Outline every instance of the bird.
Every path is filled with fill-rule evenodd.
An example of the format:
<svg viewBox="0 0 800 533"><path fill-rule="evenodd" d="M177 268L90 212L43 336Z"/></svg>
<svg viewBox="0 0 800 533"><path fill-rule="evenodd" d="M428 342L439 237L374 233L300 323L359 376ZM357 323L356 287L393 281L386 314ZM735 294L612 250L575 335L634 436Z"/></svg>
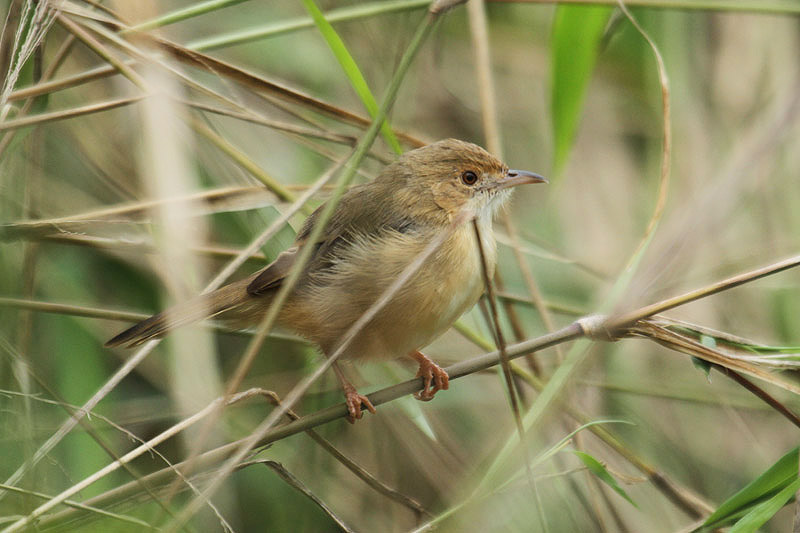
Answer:
<svg viewBox="0 0 800 533"><path fill-rule="evenodd" d="M259 323L295 263L302 248L312 246L311 257L277 315L277 324L315 343L327 357L336 350L344 333L363 315L427 246L465 212L474 220L479 232L466 223L455 226L408 280L346 346L340 358L358 361L379 358L412 358L418 365L417 377L422 377L424 388L415 395L418 400L429 401L438 391L450 388L448 372L419 351L442 334L478 301L484 291L481 252L489 278L493 275L498 253L491 223L496 212L511 195L513 188L521 184L548 183L539 173L509 169L505 163L477 145L457 139L446 139L409 151L385 167L374 180L349 188L341 198L316 242L308 242L325 204L316 209L306 220L291 247L279 254L271 264L247 277L153 315L110 339L105 345L133 347L163 336L175 328L213 317L240 328ZM345 396L350 423L362 417L362 409L377 412L367 396L359 394L336 361L332 365Z"/></svg>

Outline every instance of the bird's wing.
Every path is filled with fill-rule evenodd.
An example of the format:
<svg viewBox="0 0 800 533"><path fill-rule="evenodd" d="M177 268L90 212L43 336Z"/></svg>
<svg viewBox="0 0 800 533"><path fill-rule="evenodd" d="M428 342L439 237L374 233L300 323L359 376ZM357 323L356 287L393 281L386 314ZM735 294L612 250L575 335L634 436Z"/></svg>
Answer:
<svg viewBox="0 0 800 533"><path fill-rule="evenodd" d="M414 224L402 213L370 198L371 189L363 186L355 186L345 193L318 240L312 244L307 241L325 205L321 205L307 218L296 239L295 246L282 253L269 265L254 278L247 288L247 292L252 295L259 295L278 287L294 265L301 247L311 244L315 247L306 268L324 268L333 252L339 246L345 246L351 241L350 237L354 235L372 235L388 229L404 232L408 231Z"/></svg>
<svg viewBox="0 0 800 533"><path fill-rule="evenodd" d="M288 274L292 267L295 263L299 247L295 246L283 252L271 263L260 272L250 283L247 287L247 292L252 295L259 295L264 293L271 289L277 288Z"/></svg>

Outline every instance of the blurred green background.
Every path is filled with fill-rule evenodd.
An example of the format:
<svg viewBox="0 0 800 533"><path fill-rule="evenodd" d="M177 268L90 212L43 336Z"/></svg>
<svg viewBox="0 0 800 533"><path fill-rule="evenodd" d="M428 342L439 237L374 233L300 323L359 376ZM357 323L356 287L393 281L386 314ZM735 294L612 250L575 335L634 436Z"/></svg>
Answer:
<svg viewBox="0 0 800 533"><path fill-rule="evenodd" d="M102 348L105 341L133 322L112 312L150 314L201 291L234 254L247 245L352 148L365 132L368 113L349 76L356 66L378 104L426 15L425 1L317 2L354 62L344 70L302 1L264 2L66 2L59 13L46 11L47 3L2 0L4 31L0 41L3 81L0 145L0 478L24 491L0 491L1 528L120 456L220 396L247 346L251 335L194 327L168 338L93 409L94 414L39 459L37 451L134 351ZM498 1L447 11L412 61L389 117L404 150L448 136L488 146L512 166L549 175L550 186L519 189L497 226L503 302L502 321L509 341L536 337L587 314L642 306L797 253L800 244L799 3L784 1L676 2L631 2L631 11L658 47L668 75L672 134L671 171L665 212L634 269L626 271L657 204L664 132L661 85L652 49L617 7ZM401 398L352 426L339 419L317 431L381 482L414 499L426 513L372 489L305 434L283 439L253 457L278 462L349 527L357 531L408 531L434 520L441 531L686 531L698 526L720 503L763 472L797 443L797 427L723 375L696 370L689 357L642 339L592 344L554 409L527 431L527 454L500 451L516 431L502 374L494 370L462 378L429 404ZM338 526L317 504L263 464L235 471L185 528L190 531L246 531L329 531ZM800 345L798 274L790 271L672 310L669 316L776 346ZM129 464L72 497L82 502L172 463L250 434L273 407L254 398L227 410L212 426L193 428ZM193 496L180 481L172 487L149 487L108 509L141 523L79 509L44 521L41 528L68 531L127 531L166 527ZM269 338L241 388L262 386L284 396L322 361L313 346L278 333ZM362 393L413 377L412 366L390 360L350 368ZM453 329L425 350L439 363L449 364L487 351ZM255 271L290 245L304 217L301 210L234 277ZM342 401L332 374L315 385L296 410L305 414ZM123 27L156 20L141 31L221 60L239 71L162 48ZM396 154L380 135L355 180L368 181ZM631 421L602 425L619 445L616 450L586 429L557 452L551 448L585 421ZM573 448L597 458L635 506L585 468ZM540 379L546 381L563 361L569 346L535 354ZM491 340L483 315L476 308L462 319L462 329ZM762 531L788 531L794 511L790 504L764 526ZM655 471L695 506L677 505L653 479ZM538 391L519 379L524 410L535 400ZM797 397L765 384L788 408L799 408ZM80 80L79 75L111 64L117 73ZM531 282L548 310L546 319L531 302ZM330 184L308 202L311 209L326 200ZM201 489L214 469L192 473ZM113 108L90 112L89 106L119 101ZM523 464L534 460L532 489ZM214 201L197 201L200 192L215 193ZM485 482L499 457L499 475Z"/></svg>

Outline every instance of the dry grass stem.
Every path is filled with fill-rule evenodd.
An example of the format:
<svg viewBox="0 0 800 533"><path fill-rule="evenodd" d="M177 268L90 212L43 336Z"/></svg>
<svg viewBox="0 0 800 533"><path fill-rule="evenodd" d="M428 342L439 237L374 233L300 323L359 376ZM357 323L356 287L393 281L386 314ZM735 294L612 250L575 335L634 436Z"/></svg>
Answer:
<svg viewBox="0 0 800 533"><path fill-rule="evenodd" d="M146 318L151 315L141 313L136 313L125 311L121 311L74 305L75 304L60 304L52 302L37 301L15 298L0 297L0 306L5 306L22 309L51 313L57 313L75 316L113 320L137 322Z"/></svg>
<svg viewBox="0 0 800 533"><path fill-rule="evenodd" d="M661 53L653 40L627 8L623 0L618 0L619 7L640 35L644 38L652 52L656 61L661 93L661 114L663 122L662 129L661 161L658 192L656 203L644 234L626 269L632 268L634 262L638 262L639 257L649 243L657 227L663 216L669 190L672 152L672 127L669 80Z"/></svg>
<svg viewBox="0 0 800 533"><path fill-rule="evenodd" d="M756 280L796 267L800 265L800 256L794 256L757 269L746 272L689 292L613 317L604 325L609 331L613 332L620 328L624 328L631 325L644 318L659 314L671 309Z"/></svg>
<svg viewBox="0 0 800 533"><path fill-rule="evenodd" d="M734 357L689 338L645 320L641 320L629 330L631 334L643 336L655 341L670 348L675 351L682 352L720 366L755 377L796 394L800 394L800 385L796 384L749 362Z"/></svg>
<svg viewBox="0 0 800 533"><path fill-rule="evenodd" d="M274 472L289 485L304 495L316 505L338 526L340 530L350 533L355 531L345 524L343 520L334 513L326 504L298 479L279 463L269 460L255 460L247 463L243 463L239 468L244 468L253 465L263 465L269 468Z"/></svg>
<svg viewBox="0 0 800 533"><path fill-rule="evenodd" d="M137 95L137 96L118 98L103 102L90 104L70 109L26 116L14 119L10 119L5 121L0 121L0 131L8 131L30 126L96 113L132 104L141 101L147 95Z"/></svg>
<svg viewBox="0 0 800 533"><path fill-rule="evenodd" d="M148 83L135 71L131 68L123 61L119 59L102 43L90 34L82 27L67 17L58 14L57 18L58 22L73 35L96 53L110 65L114 67L117 71L127 78L142 91L149 92Z"/></svg>
<svg viewBox="0 0 800 533"><path fill-rule="evenodd" d="M472 224L481 262L481 270L487 296L491 319L490 326L495 337L500 355L500 361L512 412L521 443L525 441L525 433L522 421L518 392L513 379L506 350L506 343L500 322L495 297L493 284L488 272L488 267L478 222L473 219ZM526 470L532 491L536 491L534 478L530 468L530 459L526 454L525 459ZM525 449L527 454L527 446Z"/></svg>
<svg viewBox="0 0 800 533"><path fill-rule="evenodd" d="M202 216L229 211L249 210L276 204L276 196L262 187L252 186L243 187L227 187L193 193L179 197L140 201L57 218L19 221L0 225L0 240L19 238L34 238L62 233L75 233L83 231L92 225L135 222L149 223L152 209L163 206L169 207L182 206L190 216Z"/></svg>
<svg viewBox="0 0 800 533"><path fill-rule="evenodd" d="M44 235L40 237L31 236L31 240L40 240L47 242L72 245L123 253L127 252L134 253L156 253L156 247L150 238L132 238L126 237L114 238L94 236L82 234L58 234L56 235ZM191 249L194 253L217 259L227 259L238 257L243 250L224 246L206 245L204 246L192 246ZM245 261L253 261L262 266L266 264L267 258L260 251L248 255ZM516 298L509 295L508 298Z"/></svg>
<svg viewBox="0 0 800 533"><path fill-rule="evenodd" d="M189 107L207 112L264 126L278 131L350 145L355 144L356 140L354 136L343 135L306 127L298 126L292 124L265 118L249 113L235 111L221 108L197 102L183 101L183 103Z"/></svg>

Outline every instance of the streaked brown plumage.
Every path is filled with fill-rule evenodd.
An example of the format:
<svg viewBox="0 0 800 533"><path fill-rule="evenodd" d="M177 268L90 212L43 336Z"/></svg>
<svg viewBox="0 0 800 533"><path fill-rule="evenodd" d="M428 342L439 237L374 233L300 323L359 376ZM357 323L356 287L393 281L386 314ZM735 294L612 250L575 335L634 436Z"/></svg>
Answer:
<svg viewBox="0 0 800 533"><path fill-rule="evenodd" d="M241 326L259 322L270 305L272 298L295 262L299 247L310 245L316 247L311 260L279 314L278 323L316 343L326 355L332 353L344 332L363 314L439 232L443 231L464 208L475 216L481 230L483 248L489 268L493 273L496 257L496 246L491 227L493 214L517 184L546 181L540 176L522 171L511 171L499 160L476 145L453 139L448 139L408 152L390 165L372 182L353 187L345 193L317 243L306 242L322 208L316 210L306 221L293 246L264 269L244 279L164 311L136 325L108 341L107 346L135 346L165 334L177 327L214 316ZM418 375L425 377L425 388L417 398L430 400L437 390L448 388L447 374L418 351L444 332L453 322L476 302L483 290L479 249L470 223L459 226L351 343L341 356L350 359L411 356L421 365ZM338 366L333 365L345 391L351 418L360 418L362 402L371 412L375 408L346 380Z"/></svg>

